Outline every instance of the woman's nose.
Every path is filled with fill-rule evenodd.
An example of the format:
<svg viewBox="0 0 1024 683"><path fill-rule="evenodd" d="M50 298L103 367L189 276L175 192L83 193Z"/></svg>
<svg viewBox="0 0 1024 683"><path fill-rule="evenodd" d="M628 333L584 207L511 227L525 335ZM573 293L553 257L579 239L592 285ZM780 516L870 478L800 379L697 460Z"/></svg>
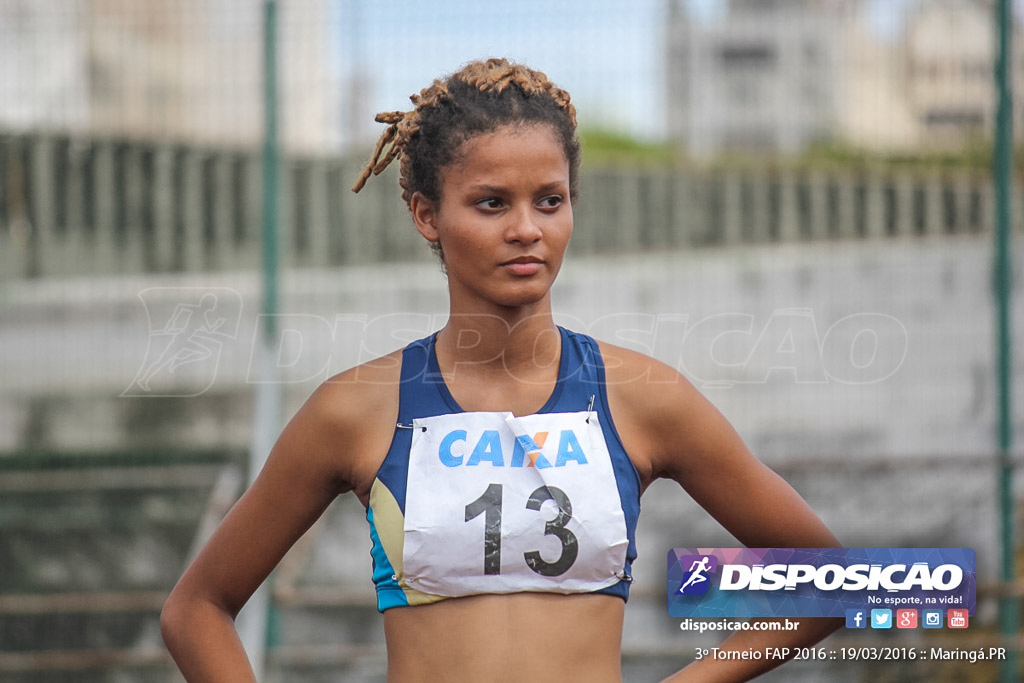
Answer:
<svg viewBox="0 0 1024 683"><path fill-rule="evenodd" d="M506 227L505 235L507 241L512 242L530 243L538 241L542 237L543 233L537 216L528 207L511 212L508 217L509 222Z"/></svg>

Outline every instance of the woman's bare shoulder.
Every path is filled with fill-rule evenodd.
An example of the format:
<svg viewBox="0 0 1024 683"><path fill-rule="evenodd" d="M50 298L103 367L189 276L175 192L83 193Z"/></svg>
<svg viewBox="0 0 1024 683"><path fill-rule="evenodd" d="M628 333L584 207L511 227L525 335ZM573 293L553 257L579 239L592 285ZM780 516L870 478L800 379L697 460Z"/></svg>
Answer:
<svg viewBox="0 0 1024 683"><path fill-rule="evenodd" d="M632 459L646 482L665 475L670 466L695 451L692 441L696 435L707 433L708 427L714 423L719 430L725 421L718 412L679 370L645 354L611 344L599 342L605 368L609 406L619 432Z"/></svg>
<svg viewBox="0 0 1024 683"><path fill-rule="evenodd" d="M333 376L321 384L307 400L292 419L282 435L282 443L296 443L309 456L320 453L335 471L342 490L353 490L359 495L366 493L389 447L397 419L401 370L401 349L357 366Z"/></svg>
<svg viewBox="0 0 1024 683"><path fill-rule="evenodd" d="M401 375L402 350L397 350L334 375L321 384L309 401L315 401L317 406L327 411L327 414L337 420L357 419L361 420L376 413L384 406L393 404L397 411L398 391Z"/></svg>
<svg viewBox="0 0 1024 683"><path fill-rule="evenodd" d="M605 368L606 377L609 384L626 385L635 388L648 387L651 383L662 384L668 383L675 384L687 381L676 369L646 354L602 341L598 341Z"/></svg>

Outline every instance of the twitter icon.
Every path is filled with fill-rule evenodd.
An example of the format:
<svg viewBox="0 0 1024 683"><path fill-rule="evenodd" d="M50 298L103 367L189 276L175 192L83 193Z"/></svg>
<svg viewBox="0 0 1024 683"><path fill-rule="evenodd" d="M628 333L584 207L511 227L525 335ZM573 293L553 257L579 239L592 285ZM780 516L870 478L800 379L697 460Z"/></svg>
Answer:
<svg viewBox="0 0 1024 683"><path fill-rule="evenodd" d="M871 627L877 629L892 629L892 611L889 609L871 609Z"/></svg>

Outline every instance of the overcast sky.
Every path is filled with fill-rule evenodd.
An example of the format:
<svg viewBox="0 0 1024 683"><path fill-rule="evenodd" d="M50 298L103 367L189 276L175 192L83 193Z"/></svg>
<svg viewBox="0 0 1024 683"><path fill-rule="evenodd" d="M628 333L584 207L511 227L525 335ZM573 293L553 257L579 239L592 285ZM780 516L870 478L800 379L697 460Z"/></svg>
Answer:
<svg viewBox="0 0 1024 683"><path fill-rule="evenodd" d="M408 96L429 84L434 79L477 57L506 56L546 72L553 81L570 91L578 108L582 126L620 128L640 137L658 138L664 130L663 75L663 29L667 0L519 0L504 2L481 2L477 0L438 0L430 3L404 0L335 0L334 16L340 33L339 56L344 64L362 63L370 78L370 104L374 111L408 108ZM870 0L874 25L881 31L895 32L906 5L915 0ZM711 18L722 11L726 0L690 0L691 9L698 17Z"/></svg>

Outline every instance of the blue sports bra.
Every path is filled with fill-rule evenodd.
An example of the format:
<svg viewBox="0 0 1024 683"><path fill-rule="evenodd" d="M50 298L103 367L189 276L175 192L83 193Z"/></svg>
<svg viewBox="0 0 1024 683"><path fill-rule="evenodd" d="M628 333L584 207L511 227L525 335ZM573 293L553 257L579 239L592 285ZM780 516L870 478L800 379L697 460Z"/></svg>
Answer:
<svg viewBox="0 0 1024 683"><path fill-rule="evenodd" d="M464 595L534 591L564 593L596 592L628 598L632 562L636 558L635 531L639 512L640 478L615 429L608 409L603 361L594 339L561 328L561 357L557 383L546 404L535 415L516 417L508 413L467 413L455 402L441 375L434 348L436 334L410 344L403 350L398 421L392 443L373 483L366 513L372 543L373 577L380 612L397 606L416 605Z"/></svg>

